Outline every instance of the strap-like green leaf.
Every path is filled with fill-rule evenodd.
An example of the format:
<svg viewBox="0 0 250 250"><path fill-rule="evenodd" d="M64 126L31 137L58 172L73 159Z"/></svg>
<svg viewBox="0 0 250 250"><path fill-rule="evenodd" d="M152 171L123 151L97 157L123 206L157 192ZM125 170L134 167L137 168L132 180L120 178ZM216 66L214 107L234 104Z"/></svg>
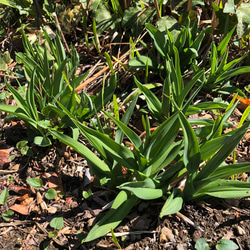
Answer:
<svg viewBox="0 0 250 250"><path fill-rule="evenodd" d="M123 122L119 121L115 118L109 114L110 113L104 111L105 115L106 115L119 127L128 138L133 145L134 145L137 150L142 150L142 141L140 137L132 130L126 126Z"/></svg>
<svg viewBox="0 0 250 250"><path fill-rule="evenodd" d="M219 179L208 183L208 184L199 189L198 192L193 195L193 198L196 198L201 197L207 195L219 198L233 198L246 197L250 196L250 183L248 182L244 182L232 180Z"/></svg>
<svg viewBox="0 0 250 250"><path fill-rule="evenodd" d="M90 231L87 236L83 241L84 242L88 242L103 236L109 232L112 230L110 229L116 228L127 215L136 203L138 199L135 195L128 194L130 193L123 190L116 196L116 197L110 210L103 218L99 221L95 225Z"/></svg>
<svg viewBox="0 0 250 250"><path fill-rule="evenodd" d="M132 192L137 197L141 199L148 200L156 199L162 197L164 192L163 189L158 189L156 183L150 178L148 178L143 181L141 181L125 183L119 186L118 188Z"/></svg>
<svg viewBox="0 0 250 250"><path fill-rule="evenodd" d="M90 150L85 146L81 143L66 135L65 135L53 130L49 130L52 135L65 144L70 146L71 147L76 151L82 155L83 155L86 160L92 165L90 166L92 170L97 176L97 177L101 179L102 178L107 177L109 176L111 171L110 170L108 166L98 157Z"/></svg>
<svg viewBox="0 0 250 250"><path fill-rule="evenodd" d="M218 152L211 158L198 174L195 181L199 181L207 177L213 173L222 163L229 155L234 149L237 145L246 132L249 126L250 122L250 121L248 121L240 128L234 131L234 133L228 134L230 135L218 137L218 140L214 139L216 140L213 141L214 147L212 150L213 152L217 152L213 150L220 148ZM204 149L205 143L201 150L202 152ZM206 146L206 148L209 143L211 147L211 144L209 142ZM203 156L204 158L204 154L200 154ZM202 160L207 160L203 158Z"/></svg>

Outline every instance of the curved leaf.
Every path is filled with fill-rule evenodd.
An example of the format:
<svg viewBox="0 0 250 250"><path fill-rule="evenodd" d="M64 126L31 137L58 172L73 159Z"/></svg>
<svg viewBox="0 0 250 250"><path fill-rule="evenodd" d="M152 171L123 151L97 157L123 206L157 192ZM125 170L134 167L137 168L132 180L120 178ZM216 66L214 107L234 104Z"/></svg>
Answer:
<svg viewBox="0 0 250 250"><path fill-rule="evenodd" d="M117 195L109 212L100 220L95 225L90 231L87 236L83 241L84 242L88 242L103 236L119 225L124 218L125 218L132 208L136 203L138 199L135 195L130 195L129 192L124 191L120 191L118 195Z"/></svg>
<svg viewBox="0 0 250 250"><path fill-rule="evenodd" d="M134 195L141 199L147 200L156 199L162 197L163 193L163 190L161 189L157 189L156 186L155 182L150 178L148 178L143 181L139 181L135 182L125 183L119 186L120 189L128 190L129 191L133 193L134 193Z"/></svg>

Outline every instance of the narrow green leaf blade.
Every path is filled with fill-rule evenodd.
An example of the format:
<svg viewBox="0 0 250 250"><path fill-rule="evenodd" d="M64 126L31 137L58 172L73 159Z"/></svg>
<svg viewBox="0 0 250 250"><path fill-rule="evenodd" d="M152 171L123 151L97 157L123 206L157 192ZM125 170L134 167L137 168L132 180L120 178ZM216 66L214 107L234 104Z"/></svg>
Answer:
<svg viewBox="0 0 250 250"><path fill-rule="evenodd" d="M82 144L81 143L66 135L65 135L53 130L50 130L50 133L58 139L65 144L70 146L71 147L79 153L84 156L88 163L90 163L91 171L92 169L93 173L97 175L99 179L106 177L108 177L110 174L110 170L108 166L98 157L90 150Z"/></svg>
<svg viewBox="0 0 250 250"><path fill-rule="evenodd" d="M198 172L200 161L200 151L197 138L190 124L184 115L180 111L179 116L180 120L182 128L183 128L184 140L184 151L183 160L186 167L189 173L189 174L194 175ZM194 178L195 176L191 177Z"/></svg>
<svg viewBox="0 0 250 250"><path fill-rule="evenodd" d="M156 183L150 178L148 178L142 181L133 182L125 183L119 186L118 188L132 192L137 197L141 199L148 200L156 199L162 197L163 193L163 190L156 187Z"/></svg>
<svg viewBox="0 0 250 250"><path fill-rule="evenodd" d="M138 149L142 149L142 141L140 137L132 130L129 128L124 124L120 121L116 119L108 113L109 112L104 111L105 115L106 115L119 127L128 138L134 146Z"/></svg>
<svg viewBox="0 0 250 250"><path fill-rule="evenodd" d="M199 189L193 196L193 198L196 198L208 195L211 196L219 198L233 198L246 197L250 196L250 183L248 182L244 182L232 180L218 179L217 180L210 182L206 185Z"/></svg>
<svg viewBox="0 0 250 250"><path fill-rule="evenodd" d="M122 190L119 193L116 197L110 210L103 218L99 221L95 225L90 231L87 236L83 241L84 242L88 242L103 236L109 232L113 229L116 228L127 215L132 208L136 203L138 199L135 195L131 195L127 192Z"/></svg>

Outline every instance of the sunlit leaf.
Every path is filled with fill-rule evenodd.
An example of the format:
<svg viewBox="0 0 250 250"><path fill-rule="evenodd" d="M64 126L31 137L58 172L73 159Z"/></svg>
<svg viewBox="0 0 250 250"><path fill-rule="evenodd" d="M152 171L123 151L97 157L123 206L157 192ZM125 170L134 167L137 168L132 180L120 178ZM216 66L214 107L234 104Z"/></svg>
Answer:
<svg viewBox="0 0 250 250"><path fill-rule="evenodd" d="M5 204L5 203L7 200L9 193L7 188L6 188L1 192L0 197L0 203L1 205Z"/></svg>
<svg viewBox="0 0 250 250"><path fill-rule="evenodd" d="M63 217L59 216L61 217L55 217L50 221L50 225L51 227L56 229L59 230L63 228L64 222Z"/></svg>
<svg viewBox="0 0 250 250"><path fill-rule="evenodd" d="M26 181L29 185L36 189L37 189L41 188L42 184L42 180L39 178L27 178Z"/></svg>

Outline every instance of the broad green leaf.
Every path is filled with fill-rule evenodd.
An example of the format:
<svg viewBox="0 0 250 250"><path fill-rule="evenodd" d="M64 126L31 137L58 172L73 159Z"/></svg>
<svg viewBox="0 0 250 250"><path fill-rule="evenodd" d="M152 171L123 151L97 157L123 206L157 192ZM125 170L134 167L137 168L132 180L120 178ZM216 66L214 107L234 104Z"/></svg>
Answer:
<svg viewBox="0 0 250 250"><path fill-rule="evenodd" d="M156 174L162 169L169 165L176 157L181 151L181 150L183 146L183 142L181 139L180 141L173 143L165 150L165 152L163 151L162 155L160 155L155 159L153 159L150 163L149 161L149 165L151 169L150 177L155 175Z"/></svg>
<svg viewBox="0 0 250 250"><path fill-rule="evenodd" d="M20 141L16 144L16 148L19 150L20 150L25 146L27 145L28 141L26 140L22 140L24 141Z"/></svg>
<svg viewBox="0 0 250 250"><path fill-rule="evenodd" d="M156 11L154 7L148 7L143 10L137 5L136 7L131 7L127 8L124 12L124 16L122 20L122 27L127 27L131 28L131 33L132 31L133 36L138 37L139 34L141 33L143 25L148 22L150 22L153 18L155 14Z"/></svg>
<svg viewBox="0 0 250 250"><path fill-rule="evenodd" d="M101 3L98 7L94 13L95 13L95 17L97 26L97 30L98 34L100 34L107 30L116 28L115 27L117 22L120 22L121 20L118 16L114 15L112 16L109 9L106 7L104 3Z"/></svg>
<svg viewBox="0 0 250 250"><path fill-rule="evenodd" d="M143 181L140 181L125 183L119 186L118 188L132 192L137 197L141 199L147 200L156 199L162 197L163 193L163 191L162 189L158 189L156 183L150 178L148 178Z"/></svg>
<svg viewBox="0 0 250 250"><path fill-rule="evenodd" d="M14 211L9 209L8 211L7 209L7 212L2 214L2 218L6 221L7 221L11 220L14 213Z"/></svg>
<svg viewBox="0 0 250 250"><path fill-rule="evenodd" d="M52 92L51 94L56 97L63 89L64 88L66 87L64 83L63 76L63 74L62 73L65 68L67 61L67 59L65 59L59 66L59 67L56 71L54 75L53 84Z"/></svg>
<svg viewBox="0 0 250 250"><path fill-rule="evenodd" d="M49 138L45 136L36 136L34 139L34 143L39 146L42 147L46 147L51 145L52 144Z"/></svg>
<svg viewBox="0 0 250 250"><path fill-rule="evenodd" d="M102 219L98 221L95 225L90 231L87 236L83 241L84 242L88 242L103 236L109 232L112 230L110 229L116 228L127 215L136 203L138 199L135 195L132 195L127 192L122 190L119 193L116 197L110 210Z"/></svg>
<svg viewBox="0 0 250 250"><path fill-rule="evenodd" d="M107 160L112 160L110 159L117 161L118 163L132 171L133 171L137 168L137 164L135 160L133 152L125 146L123 146L117 143L110 138L106 135L101 133L100 132L89 128L77 122L76 121L76 125L82 133L89 141L96 150Z"/></svg>
<svg viewBox="0 0 250 250"><path fill-rule="evenodd" d="M24 110L16 106L13 106L4 104L0 104L0 110L14 115L18 117L29 124L30 125L39 131L40 131L40 129L37 125L37 122L35 121L31 118L27 114Z"/></svg>
<svg viewBox="0 0 250 250"><path fill-rule="evenodd" d="M244 122L247 118L250 112L250 105L248 105L241 117L238 127L241 127L242 126Z"/></svg>
<svg viewBox="0 0 250 250"><path fill-rule="evenodd" d="M57 193L55 189L51 188L50 188L45 195L45 198L49 200L55 199L57 195Z"/></svg>
<svg viewBox="0 0 250 250"><path fill-rule="evenodd" d="M195 245L195 249L198 250L209 250L210 249L208 244L204 238L200 238L200 240L199 238Z"/></svg>
<svg viewBox="0 0 250 250"><path fill-rule="evenodd" d="M41 128L46 129L50 128L51 126L50 120L39 120L37 124L41 127Z"/></svg>
<svg viewBox="0 0 250 250"><path fill-rule="evenodd" d="M223 71L226 71L233 68L249 54L245 53L242 57L237 58L233 60L231 60L226 64L223 66ZM219 70L218 68L218 72L220 72ZM229 51L229 48L228 49Z"/></svg>
<svg viewBox="0 0 250 250"><path fill-rule="evenodd" d="M34 85L36 74L36 70L34 69L32 73L31 79L29 83L29 85L27 91L26 99L30 109L30 114L31 114L33 119L37 121L38 121L39 118L36 105L35 103L34 94Z"/></svg>
<svg viewBox="0 0 250 250"><path fill-rule="evenodd" d="M95 109L96 107L97 112L104 108L103 105L105 105L112 99L114 92L116 88L117 80L116 74L112 75L111 76L107 86L105 86L104 91L105 92L100 91L94 101ZM89 117L93 116L93 113L92 113L86 118L91 118Z"/></svg>
<svg viewBox="0 0 250 250"><path fill-rule="evenodd" d="M126 110L126 111L121 120L124 125L127 125L132 115L139 96L140 95L136 94L132 101ZM116 131L115 139L115 143L116 142L121 144L123 137L123 133L121 129L120 129Z"/></svg>
<svg viewBox="0 0 250 250"><path fill-rule="evenodd" d="M5 203L7 200L9 193L7 188L6 188L1 192L0 197L0 203L1 205L5 204Z"/></svg>
<svg viewBox="0 0 250 250"><path fill-rule="evenodd" d="M179 99L179 103L181 104L181 108L186 97L190 91L197 82L204 74L204 69L200 71L193 77L192 76L192 80L185 86L185 88L181 91Z"/></svg>
<svg viewBox="0 0 250 250"><path fill-rule="evenodd" d="M21 96L17 90L7 83L6 82L6 86L7 86L9 90L12 94L13 95L18 107L23 110L26 114L27 116L32 117L30 111L30 109L24 97Z"/></svg>
<svg viewBox="0 0 250 250"><path fill-rule="evenodd" d="M50 225L51 227L56 229L58 230L62 229L64 224L63 217L61 216L59 217L55 217L50 221Z"/></svg>
<svg viewBox="0 0 250 250"><path fill-rule="evenodd" d="M225 4L223 11L224 13L228 13L235 14L236 10L235 9L235 5L234 0L228 0Z"/></svg>
<svg viewBox="0 0 250 250"><path fill-rule="evenodd" d="M0 4L6 5L11 7L16 8L17 4L16 5L16 1L10 0L0 0Z"/></svg>
<svg viewBox="0 0 250 250"><path fill-rule="evenodd" d="M128 67L135 68L142 68L144 69L148 65L149 68L152 68L153 66L152 60L149 57L141 55L142 56L139 56L135 57L130 60L129 61L128 65L130 66Z"/></svg>
<svg viewBox="0 0 250 250"><path fill-rule="evenodd" d="M180 195L180 190L174 189L170 196L167 199L164 205L161 210L160 214L160 218L163 218L161 217L165 216L176 213L177 212L182 209L183 200L181 196Z"/></svg>
<svg viewBox="0 0 250 250"><path fill-rule="evenodd" d="M39 178L27 178L26 180L27 184L28 184L34 188L36 189L40 189L42 186L42 180Z"/></svg>
<svg viewBox="0 0 250 250"><path fill-rule="evenodd" d="M230 240L226 239L222 239L217 243L216 248L218 250L235 250L239 248L237 244Z"/></svg>
<svg viewBox="0 0 250 250"><path fill-rule="evenodd" d="M137 164L134 158L133 154L128 148L117 143L111 139L106 135L88 127L84 125L80 122L76 120L75 119L73 115L62 105L58 101L57 103L71 119L75 124L96 150L100 153L102 157L108 161L112 160L116 160L118 162L123 166L133 171L137 168Z"/></svg>
<svg viewBox="0 0 250 250"><path fill-rule="evenodd" d="M239 68L237 68L226 71L219 76L216 80L216 81L217 84L222 83L220 82L227 80L225 79L232 78L234 76L242 74L249 73L250 71L250 66L242 66Z"/></svg>
<svg viewBox="0 0 250 250"><path fill-rule="evenodd" d="M250 14L250 8L249 3L245 2L241 2L241 4L237 7L236 12L238 20L237 27L237 36L240 38L242 38L243 35L246 31L249 25L250 21L250 17L249 12Z"/></svg>
<svg viewBox="0 0 250 250"><path fill-rule="evenodd" d="M171 30L171 34L172 38L176 40L180 32L180 25L177 20L173 16L167 15L162 17L157 21L157 26L159 30L159 31L164 32L167 30ZM171 38L170 39L171 41Z"/></svg>

